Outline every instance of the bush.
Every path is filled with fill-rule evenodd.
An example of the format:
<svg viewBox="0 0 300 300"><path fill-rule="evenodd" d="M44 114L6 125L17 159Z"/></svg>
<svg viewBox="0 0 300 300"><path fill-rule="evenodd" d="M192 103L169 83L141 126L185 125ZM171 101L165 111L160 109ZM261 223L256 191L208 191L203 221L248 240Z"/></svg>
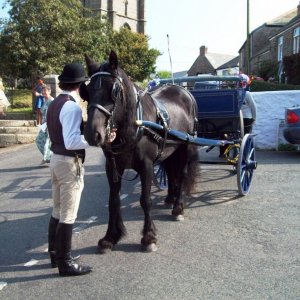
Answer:
<svg viewBox="0 0 300 300"><path fill-rule="evenodd" d="M295 151L299 148L295 145L289 144L280 144L278 147L278 151Z"/></svg>
<svg viewBox="0 0 300 300"><path fill-rule="evenodd" d="M251 92L270 91L290 90L300 90L300 85L294 85L284 84L272 83L264 81L258 80L253 80L250 87Z"/></svg>

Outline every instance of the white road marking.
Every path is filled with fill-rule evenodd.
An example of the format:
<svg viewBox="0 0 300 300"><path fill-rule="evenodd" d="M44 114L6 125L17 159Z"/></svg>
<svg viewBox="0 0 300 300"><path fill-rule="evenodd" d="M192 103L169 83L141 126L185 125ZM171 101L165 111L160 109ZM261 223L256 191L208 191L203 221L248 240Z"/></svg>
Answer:
<svg viewBox="0 0 300 300"><path fill-rule="evenodd" d="M78 233L84 229L87 228L90 223L96 222L97 216L93 216L91 217L84 222L85 223L78 226L73 229L73 233Z"/></svg>
<svg viewBox="0 0 300 300"><path fill-rule="evenodd" d="M7 282L0 282L0 290L2 290L6 285L7 287Z"/></svg>
<svg viewBox="0 0 300 300"><path fill-rule="evenodd" d="M26 267L30 267L37 264L38 262L38 260L32 259L23 265Z"/></svg>

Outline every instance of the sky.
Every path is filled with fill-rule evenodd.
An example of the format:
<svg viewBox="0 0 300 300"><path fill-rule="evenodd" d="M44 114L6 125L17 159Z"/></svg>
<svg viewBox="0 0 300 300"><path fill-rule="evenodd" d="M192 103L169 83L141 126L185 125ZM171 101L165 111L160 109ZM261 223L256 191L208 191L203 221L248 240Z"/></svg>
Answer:
<svg viewBox="0 0 300 300"><path fill-rule="evenodd" d="M188 70L199 55L199 49L203 44L208 48L208 52L237 55L239 50L242 46L246 39L247 33L247 0L186 0L182 1L168 0L145 0L146 4L146 33L150 38L149 43L151 48L157 49L164 54L157 59L156 67L157 71L167 70L171 72L171 67L169 50L171 55L172 67L173 72L183 71ZM298 0L249 0L249 18L250 32L268 21L292 9L296 9L300 1Z"/></svg>
<svg viewBox="0 0 300 300"><path fill-rule="evenodd" d="M199 55L199 49L203 44L208 48L208 52L215 53L238 55L238 51L242 46L246 39L247 29L247 0L145 0L146 6L145 16L146 20L146 33L149 38L149 45L164 54L157 59L156 66L156 70L160 71L164 70L171 71L171 67L169 51L171 55L172 67L172 71L176 72L188 70ZM250 7L249 14L250 32L264 23L292 9L296 9L300 0L249 0ZM6 1L0 0L0 17L7 16L7 11L2 9L2 4Z"/></svg>

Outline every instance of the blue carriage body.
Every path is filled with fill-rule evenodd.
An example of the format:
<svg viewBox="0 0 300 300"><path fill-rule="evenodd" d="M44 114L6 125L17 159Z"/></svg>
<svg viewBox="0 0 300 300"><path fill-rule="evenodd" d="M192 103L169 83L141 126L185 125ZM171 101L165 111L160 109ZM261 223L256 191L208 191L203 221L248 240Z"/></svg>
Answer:
<svg viewBox="0 0 300 300"><path fill-rule="evenodd" d="M192 90L191 92L197 102L198 110L198 127L197 136L200 137L216 139L224 139L224 134L235 134L237 137L240 133L241 127L241 120L240 111L243 100L244 91L241 89L229 89L225 90L220 89L216 90Z"/></svg>
<svg viewBox="0 0 300 300"><path fill-rule="evenodd" d="M164 79L160 80L160 84L169 84L171 83L180 85L185 87L189 90L196 100L198 108L198 115L199 119L206 118L216 118L239 117L239 112L245 96L245 92L240 83L242 81L242 77L238 76L191 76L189 77L183 77L174 79Z"/></svg>
<svg viewBox="0 0 300 300"><path fill-rule="evenodd" d="M241 108L244 101L245 93L242 82L244 78L237 76L234 77L200 76L171 79L162 79L159 84L177 84L186 87L194 97L196 101L198 109L198 122L197 137L175 130L168 130L168 134L175 139L201 146L210 146L206 151L207 152L217 146L224 146L234 150L234 156L231 158L228 151L227 156L228 164L233 164L237 174L237 181L239 194L243 196L247 195L250 189L253 173L257 166L255 158L255 149L253 135L247 133L244 137L243 119ZM138 121L137 124L141 126L148 126L163 132L163 127L156 123L145 121ZM160 166L160 175L155 174L155 176L160 176L160 183L164 177L166 183L166 173L162 171L164 166ZM221 162L207 161L204 163L219 163Z"/></svg>
<svg viewBox="0 0 300 300"><path fill-rule="evenodd" d="M241 118L240 111L243 101L244 101L245 91L242 87L241 81L244 80L239 76L203 76L195 76L172 79L165 79L161 80L160 84L169 83L178 84L187 88L195 98L198 108L198 119L199 123L198 130L198 137L217 139L223 139L225 134L239 134L241 129Z"/></svg>
<svg viewBox="0 0 300 300"><path fill-rule="evenodd" d="M239 113L243 100L243 90L239 89L230 89L226 90L218 89L214 90L211 89L207 90L192 90L190 91L194 97L197 103L198 109L198 119L215 118L222 118L239 117Z"/></svg>

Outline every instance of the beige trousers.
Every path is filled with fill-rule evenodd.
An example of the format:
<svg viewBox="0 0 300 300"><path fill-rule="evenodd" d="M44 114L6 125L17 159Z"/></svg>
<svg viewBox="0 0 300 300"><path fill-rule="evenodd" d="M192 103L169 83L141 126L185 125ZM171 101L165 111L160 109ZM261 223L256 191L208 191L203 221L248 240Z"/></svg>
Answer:
<svg viewBox="0 0 300 300"><path fill-rule="evenodd" d="M82 160L80 158L76 163L74 157L59 155L53 153L50 163L51 176L52 180L52 187L53 207L52 216L57 219L59 219L59 223L74 224L75 220L76 220L80 201L81 195L84 185L84 168L82 164Z"/></svg>

